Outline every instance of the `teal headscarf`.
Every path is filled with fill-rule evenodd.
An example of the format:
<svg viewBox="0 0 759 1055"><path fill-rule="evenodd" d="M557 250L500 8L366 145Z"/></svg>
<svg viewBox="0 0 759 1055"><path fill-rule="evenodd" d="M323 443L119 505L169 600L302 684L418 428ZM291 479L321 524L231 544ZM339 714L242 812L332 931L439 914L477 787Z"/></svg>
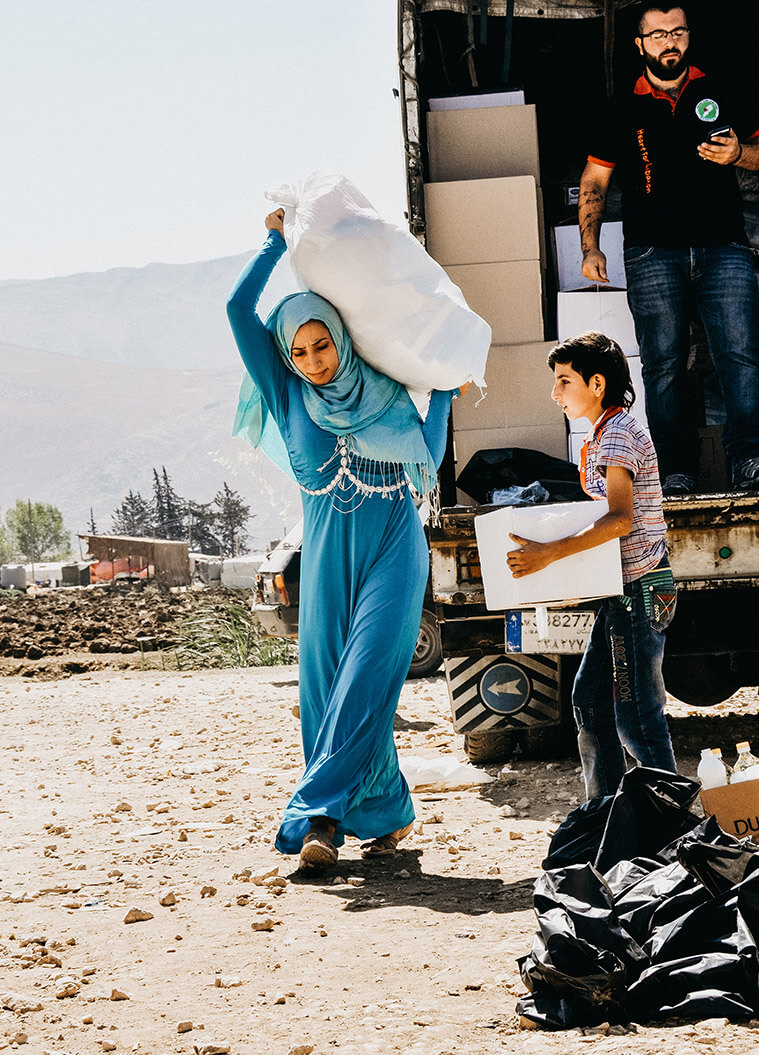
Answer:
<svg viewBox="0 0 759 1055"><path fill-rule="evenodd" d="M423 437L420 417L404 386L375 370L355 353L351 340L336 309L327 300L312 292L302 292L285 297L270 313L265 324L284 363L301 381L305 408L315 424L336 436L351 436L351 445L359 456L373 462L402 464L416 491L424 494L436 484L436 469ZM241 435L255 447L260 447L284 471L293 476L284 441L255 384L247 373L242 383L233 433ZM324 385L313 385L294 365L291 354L292 344L299 327L312 320L322 321L329 331L338 354L338 369L332 380Z"/></svg>

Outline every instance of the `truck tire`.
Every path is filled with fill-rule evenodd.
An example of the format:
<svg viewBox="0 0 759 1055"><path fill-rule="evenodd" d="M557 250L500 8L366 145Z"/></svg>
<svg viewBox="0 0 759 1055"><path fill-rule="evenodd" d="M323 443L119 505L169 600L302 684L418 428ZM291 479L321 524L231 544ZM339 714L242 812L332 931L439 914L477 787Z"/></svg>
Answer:
<svg viewBox="0 0 759 1055"><path fill-rule="evenodd" d="M736 672L731 669L731 660L729 655L704 655L700 656L685 656L665 657L663 668L666 691L678 700L692 706L711 706L726 700L740 688L742 680Z"/></svg>
<svg viewBox="0 0 759 1055"><path fill-rule="evenodd" d="M520 742L521 733L506 730L494 730L469 733L464 735L464 750L470 762L475 765L499 762L508 760Z"/></svg>
<svg viewBox="0 0 759 1055"><path fill-rule="evenodd" d="M440 667L442 660L442 647L439 629L435 613L423 608L419 632L413 656L407 677L416 678L427 677L435 673Z"/></svg>

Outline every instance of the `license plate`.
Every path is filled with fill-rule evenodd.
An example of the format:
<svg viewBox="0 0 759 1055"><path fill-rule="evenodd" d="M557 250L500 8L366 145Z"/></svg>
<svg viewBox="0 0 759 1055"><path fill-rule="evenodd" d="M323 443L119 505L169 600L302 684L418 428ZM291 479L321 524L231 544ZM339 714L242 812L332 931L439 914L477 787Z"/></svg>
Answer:
<svg viewBox="0 0 759 1055"><path fill-rule="evenodd" d="M588 610L548 611L548 637L539 637L534 609L507 611L505 617L505 628L506 652L521 653L583 653L587 644L595 616L595 612Z"/></svg>

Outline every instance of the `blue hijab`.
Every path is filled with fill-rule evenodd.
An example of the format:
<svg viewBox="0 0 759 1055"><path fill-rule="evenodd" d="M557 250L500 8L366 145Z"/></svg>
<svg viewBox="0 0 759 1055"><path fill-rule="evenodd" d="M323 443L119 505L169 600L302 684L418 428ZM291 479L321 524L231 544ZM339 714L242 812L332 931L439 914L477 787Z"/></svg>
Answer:
<svg viewBox="0 0 759 1055"><path fill-rule="evenodd" d="M302 292L285 297L270 313L265 324L284 363L299 378L306 412L316 425L338 437L350 435L352 447L360 457L372 462L401 464L416 490L423 495L437 483L436 469L423 437L421 418L403 385L376 371L355 353L352 342L336 309L327 300L312 292ZM241 435L255 447L259 447L290 476L294 476L283 438L256 385L246 372L241 388L233 433ZM332 380L325 385L313 385L292 362L291 348L296 334L301 326L313 319L324 323L330 333L338 355L338 368Z"/></svg>

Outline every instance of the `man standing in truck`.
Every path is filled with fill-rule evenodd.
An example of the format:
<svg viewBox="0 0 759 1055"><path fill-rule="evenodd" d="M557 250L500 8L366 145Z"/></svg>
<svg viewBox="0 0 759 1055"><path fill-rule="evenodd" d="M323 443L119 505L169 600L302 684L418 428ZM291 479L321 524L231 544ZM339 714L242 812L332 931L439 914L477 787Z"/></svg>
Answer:
<svg viewBox="0 0 759 1055"><path fill-rule="evenodd" d="M687 494L695 490L698 449L694 409L685 384L691 303L696 301L724 398L726 417L723 440L731 466L733 487L738 490L759 490L759 301L752 256L744 230L740 195L734 169L759 170L759 116L688 61L690 29L682 6L648 3L643 6L635 40L645 67L634 87L611 100L591 134L589 157L581 178L579 212L584 277L594 282L607 282L606 259L598 244L611 173L616 173L621 186L627 292L641 355L648 421L657 453L664 495Z"/></svg>

